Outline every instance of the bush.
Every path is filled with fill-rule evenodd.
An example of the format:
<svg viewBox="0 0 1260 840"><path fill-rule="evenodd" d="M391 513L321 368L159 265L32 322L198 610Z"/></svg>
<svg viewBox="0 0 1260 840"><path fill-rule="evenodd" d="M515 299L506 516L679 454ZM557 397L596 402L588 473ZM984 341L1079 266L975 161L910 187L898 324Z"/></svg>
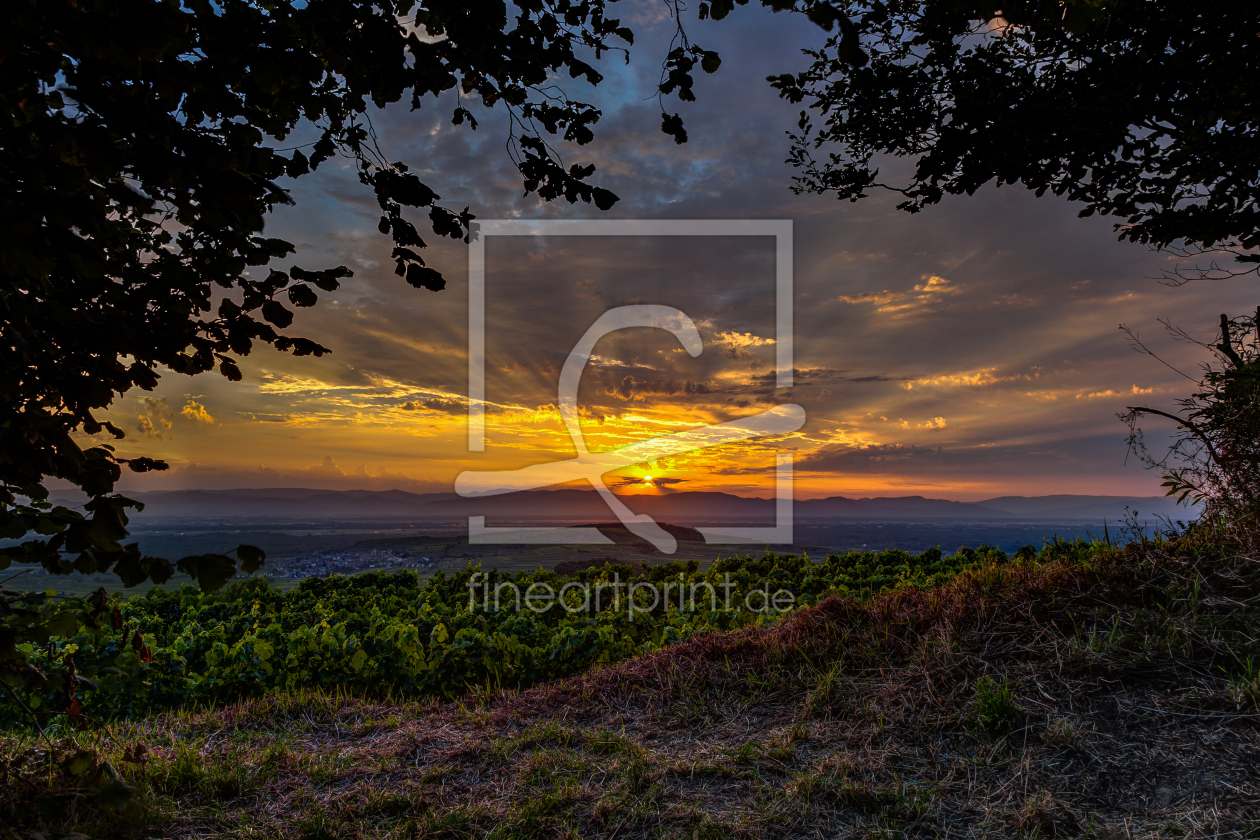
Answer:
<svg viewBox="0 0 1260 840"><path fill-rule="evenodd" d="M1204 365L1198 391L1179 402L1180 411L1176 414L1145 407L1131 407L1121 417L1130 427L1130 448L1148 467L1163 469L1168 495L1179 496L1179 500L1203 503L1203 521L1235 530L1252 542L1260 529L1260 307L1254 316L1230 319L1222 313L1220 340L1214 345L1196 341L1182 331L1169 327L1175 337L1198 344L1213 353L1216 361ZM1171 447L1157 459L1145 447L1139 421L1144 416L1158 416L1176 421L1179 430ZM1139 350L1150 352L1134 337Z"/></svg>

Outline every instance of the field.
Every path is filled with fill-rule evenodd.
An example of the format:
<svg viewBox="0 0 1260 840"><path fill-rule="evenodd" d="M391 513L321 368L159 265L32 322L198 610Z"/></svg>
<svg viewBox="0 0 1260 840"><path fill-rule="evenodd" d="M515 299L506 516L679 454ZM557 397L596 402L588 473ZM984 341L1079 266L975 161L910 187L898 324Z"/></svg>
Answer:
<svg viewBox="0 0 1260 840"><path fill-rule="evenodd" d="M1075 837L1106 839L1216 837L1249 840L1260 835L1260 579L1256 558L1190 536L1143 543L1052 543L1035 556L901 557L900 574L859 554L809 564L779 556L743 561L738 572L798 587L804 609L643 648L619 661L582 662L568 675L451 691L357 683L345 677L282 687L236 685L217 700L170 704L171 711L119 709L106 734L77 733L65 716L46 718L44 736L20 728L0 737L8 759L0 820L50 833L72 830L96 837L526 838ZM130 600L123 609L131 628L175 603L195 605L200 628L266 629L271 603L312 614L342 606L357 612L369 590L399 589L396 577L312 581L282 595L247 584L217 597L174 592ZM432 596L468 582L442 573L414 586ZM846 592L808 583L819 573L858 584ZM178 647L178 635L142 634L154 649ZM54 775L45 770L50 745L67 758ZM609 571L596 567L564 579L592 579ZM667 625L666 610L645 623Z"/></svg>
<svg viewBox="0 0 1260 840"><path fill-rule="evenodd" d="M545 570L511 573L471 566L451 576L440 569L424 579L411 571L307 579L287 589L272 588L267 578L249 578L211 595L187 585L176 590L159 588L120 603L111 623L94 631L22 647L34 665L51 674L72 666L94 684L77 692L85 713L106 720L192 704L230 702L271 692L318 688L348 690L364 696L455 697L472 690L521 689L650 652L706 633L773 624L789 611L806 608L832 595L867 598L883 590L906 587L928 589L969 568L1009 562L1005 553L984 546L945 556L937 549L917 555L899 551L833 555L818 563L797 554L721 559L701 570L698 560L643 566L588 560L566 574ZM34 710L54 707L59 690L53 685L21 699ZM24 719L16 697L0 696L0 717L18 724ZM568 590L569 600L544 605L533 596ZM55 601L45 608L52 617L59 608Z"/></svg>

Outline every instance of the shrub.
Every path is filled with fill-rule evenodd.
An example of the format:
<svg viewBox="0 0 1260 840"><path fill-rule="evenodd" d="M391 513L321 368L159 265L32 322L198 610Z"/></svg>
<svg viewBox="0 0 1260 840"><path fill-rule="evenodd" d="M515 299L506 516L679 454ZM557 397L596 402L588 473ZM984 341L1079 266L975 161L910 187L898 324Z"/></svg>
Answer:
<svg viewBox="0 0 1260 840"><path fill-rule="evenodd" d="M1235 528L1251 542L1260 530L1260 307L1254 316L1231 319L1222 313L1219 342L1212 344L1197 341L1180 330L1168 326L1175 338L1200 345L1212 353L1215 361L1204 365L1197 392L1179 401L1180 411L1174 414L1143 406L1131 407L1121 417L1130 427L1130 448L1146 466L1164 470L1164 484L1170 496L1203 504L1203 519L1209 523ZM1142 429L1137 425L1143 416L1157 416L1176 421L1179 429L1169 449L1158 459L1144 446ZM1129 333L1139 350L1151 352Z"/></svg>

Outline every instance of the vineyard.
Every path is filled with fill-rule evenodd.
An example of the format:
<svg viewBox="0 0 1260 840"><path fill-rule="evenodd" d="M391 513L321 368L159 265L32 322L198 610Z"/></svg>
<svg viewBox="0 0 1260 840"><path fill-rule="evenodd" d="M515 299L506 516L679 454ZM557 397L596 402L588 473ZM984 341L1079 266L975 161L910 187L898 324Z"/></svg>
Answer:
<svg viewBox="0 0 1260 840"><path fill-rule="evenodd" d="M694 561L648 567L636 575L630 566L605 565L566 575L544 570L515 574L483 573L478 565L452 575L438 572L424 581L412 572L309 579L287 593L269 589L264 578L248 578L210 595L188 585L177 591L154 590L113 605L99 629L22 647L30 662L45 673L74 674L67 682L82 712L98 720L138 716L162 709L222 703L246 697L311 688L334 688L367 697L449 697L504 688L522 688L642 654L705 633L776 622L785 614L766 605L810 606L833 594L864 598L895 587L934 587L965 569L1009 562L1006 553L984 545L945 556L938 548L915 555L899 550L833 555L820 563L793 554L720 559L702 573ZM527 596L524 608L511 592L602 590L603 599L561 599L541 607ZM64 698L49 690L21 698L33 712L64 707ZM22 727L26 714L9 694L0 696L0 720ZM608 594L614 584L627 591L636 586L638 600ZM647 599L645 592L665 585L666 598ZM497 610L489 592L508 598ZM1025 547L1017 556L1031 559L1034 550Z"/></svg>

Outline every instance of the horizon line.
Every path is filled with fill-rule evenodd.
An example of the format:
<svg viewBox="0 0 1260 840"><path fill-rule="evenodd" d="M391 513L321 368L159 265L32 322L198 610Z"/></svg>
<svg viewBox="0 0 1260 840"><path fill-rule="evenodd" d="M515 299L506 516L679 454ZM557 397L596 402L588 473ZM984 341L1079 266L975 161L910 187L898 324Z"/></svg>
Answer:
<svg viewBox="0 0 1260 840"><path fill-rule="evenodd" d="M270 486L266 487L238 487L219 489L194 487L170 489L132 490L118 490L114 493L127 494L217 493L284 491L302 491L333 494L350 493L367 493L378 494L398 492L419 496L448 494L460 498L489 498L493 496L460 496L453 490L409 490L399 487L384 489L372 489L365 487L343 489L297 486ZM898 496L850 496L839 494L820 496L795 497L794 501L799 502L841 499L856 501L919 499L965 505L977 505L999 499L1022 499L1073 498L1159 500L1169 497L1161 495L1130 495L1075 493L1056 493L1040 495L1005 494L972 501L930 496L915 493ZM672 490L664 493L614 493L620 497L631 498L639 496L662 497L705 494L715 494L750 500L775 501L775 496L747 496L725 490ZM526 490L511 494L565 492L598 493L594 488L558 487Z"/></svg>

